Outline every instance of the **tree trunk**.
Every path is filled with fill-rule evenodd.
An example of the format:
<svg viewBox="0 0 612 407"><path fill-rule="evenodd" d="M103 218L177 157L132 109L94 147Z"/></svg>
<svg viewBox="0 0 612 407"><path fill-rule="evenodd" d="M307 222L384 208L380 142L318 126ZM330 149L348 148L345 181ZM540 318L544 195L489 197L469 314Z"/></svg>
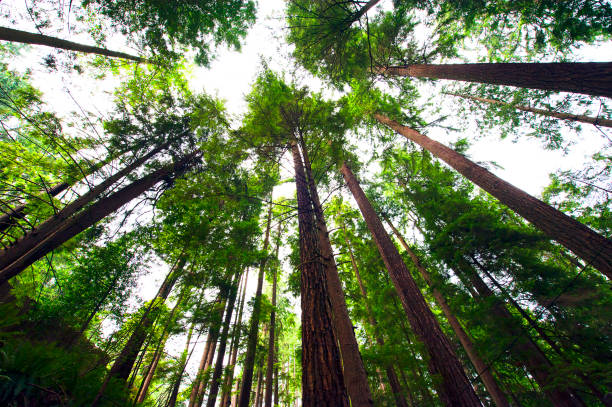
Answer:
<svg viewBox="0 0 612 407"><path fill-rule="evenodd" d="M30 265L81 232L112 213L156 184L163 179L172 175L176 176L194 156L189 156L179 162L165 166L135 181L116 192L99 200L84 210L69 219L61 220L54 228L44 235L30 235L23 241L24 245L18 247L14 246L0 253L2 268L0 272L0 285L17 275ZM18 255L11 249L17 249ZM28 250L22 250L25 246Z"/></svg>
<svg viewBox="0 0 612 407"><path fill-rule="evenodd" d="M183 270L187 257L181 256L169 273L160 287L157 294L143 314L138 324L117 358L113 364L91 406L94 407L98 406L109 382L111 378L115 378L127 380L142 346L147 336L147 332L153 324L156 318L157 311L159 306L164 303Z"/></svg>
<svg viewBox="0 0 612 407"><path fill-rule="evenodd" d="M302 155L304 162L304 167L314 211L319 240L319 247L327 280L328 291L333 312L333 326L339 342L345 383L350 400L352 406L358 407L365 406L373 406L372 399L367 376L359 350L359 346L356 340L338 273L337 266L333 254L333 250L320 201L312 172L311 165L305 143L301 138Z"/></svg>
<svg viewBox="0 0 612 407"><path fill-rule="evenodd" d="M349 406L343 376L340 355L332 325L331 309L323 260L319 248L320 241L316 228L311 199L308 192L308 188L301 156L296 142L292 142L291 146L295 170L298 210L301 291L302 327L302 405L306 407L317 406Z"/></svg>
<svg viewBox="0 0 612 407"><path fill-rule="evenodd" d="M463 370L463 368L448 339L444 334L402 259L397 249L386 232L381 222L350 169L344 162L341 170L346 182L355 198L382 257L386 267L399 295L413 330L424 344L429 354L429 368L432 375L440 375L442 379L438 395L446 406L482 406Z"/></svg>
<svg viewBox="0 0 612 407"><path fill-rule="evenodd" d="M253 405L255 407L259 407L260 405L262 385L263 385L263 380L262 367L263 366L259 365L257 371L257 381L255 397Z"/></svg>
<svg viewBox="0 0 612 407"><path fill-rule="evenodd" d="M194 328L194 324L192 323L188 332L185 348L180 358L179 363L179 369L180 369L174 382L172 391L169 399L166 407L175 407L177 400L183 376L185 370L187 365L189 352L189 348Z"/></svg>
<svg viewBox="0 0 612 407"><path fill-rule="evenodd" d="M240 329L242 322L242 318L246 295L248 280L249 269L247 268L245 272L245 276L242 289L242 293L239 305L238 314L234 324L234 328L232 334L232 344L230 352L230 357L228 365L228 370L223 391L220 407L229 407L231 399L231 390L234 377L235 366L240 342Z"/></svg>
<svg viewBox="0 0 612 407"><path fill-rule="evenodd" d="M341 227L343 231L345 243L350 257L352 267L359 285L370 324L374 331L374 335L378 345L382 348L385 343L383 338L378 331L378 324L369 303L366 290L361 277L353 252L350 242L346 233L346 228L343 221ZM391 364L388 364L385 368L386 375L397 407L408 407L408 404L404 396L398 379L395 370ZM381 377L381 384L383 383Z"/></svg>
<svg viewBox="0 0 612 407"><path fill-rule="evenodd" d="M537 114L549 117L553 117L559 119L579 122L596 125L597 126L612 127L612 120L610 119L582 115L551 111L543 109L535 108L529 106L517 105L503 102L498 100L485 98L469 95L453 93L445 93L445 94L481 102L514 108L523 111Z"/></svg>
<svg viewBox="0 0 612 407"><path fill-rule="evenodd" d="M85 53L96 54L104 56L131 60L140 63L148 63L147 59L125 53L105 49L100 47L85 45L45 35L32 33L0 26L0 40L29 44L33 44L74 51Z"/></svg>
<svg viewBox="0 0 612 407"><path fill-rule="evenodd" d="M612 280L612 242L576 220L497 177L492 173L451 149L431 139L380 114L373 114L376 119L429 151L496 198L503 204L507 206L530 222L549 236L585 260L589 264L599 270Z"/></svg>
<svg viewBox="0 0 612 407"><path fill-rule="evenodd" d="M266 376L265 403L265 407L272 407L272 393L274 389L273 380L273 375L275 363L275 319L276 315L275 310L276 305L277 275L277 268L275 265L273 272L272 299L272 309L270 313L270 325L268 343L268 352ZM280 243L277 241L275 253L275 258L278 259L279 249ZM280 241L281 224L279 221L277 233L277 237Z"/></svg>
<svg viewBox="0 0 612 407"><path fill-rule="evenodd" d="M515 343L511 349L512 353L515 355L515 359L521 362L526 368L545 394L555 406L579 407L582 406L581 402L573 397L569 389L551 388L550 377L550 371L553 367L544 353L527 332L523 332L523 327L519 325L513 316L502 302L497 298L493 292L480 277L467 261L461 263L461 269L469 275L470 280L482 298L493 298L491 309L492 314L503 324L503 329L507 331L509 337L515 338Z"/></svg>
<svg viewBox="0 0 612 407"><path fill-rule="evenodd" d="M207 402L206 407L214 407L215 405L222 377L223 369L223 362L225 355L231 322L237 295L237 287L239 280L239 273L236 273L232 287L229 288L228 304L221 334L220 339L219 349L217 353L217 358L213 374L211 381L211 385Z"/></svg>
<svg viewBox="0 0 612 407"><path fill-rule="evenodd" d="M509 407L510 405L505 395L497 383L489 367L479 355L473 343L453 313L441 292L437 288L428 270L423 266L421 261L389 219L386 219L386 221L410 257L413 262L415 267L432 290L432 293L438 305L444 314L460 342L496 406L501 407Z"/></svg>
<svg viewBox="0 0 612 407"><path fill-rule="evenodd" d="M238 407L248 407L250 398L257 341L261 308L261 299L265 267L267 263L267 252L269 244L269 240L272 212L272 203L270 203L268 212L266 229L263 247L263 251L266 253L266 257L261 261L260 266L256 291L254 301L248 336L247 349L245 357L242 380L242 385L239 398Z"/></svg>
<svg viewBox="0 0 612 407"><path fill-rule="evenodd" d="M461 64L429 64L382 67L378 69L379 73L395 76L423 77L502 85L563 92L569 92L600 96L612 97L612 62L574 62L572 63L483 63Z"/></svg>

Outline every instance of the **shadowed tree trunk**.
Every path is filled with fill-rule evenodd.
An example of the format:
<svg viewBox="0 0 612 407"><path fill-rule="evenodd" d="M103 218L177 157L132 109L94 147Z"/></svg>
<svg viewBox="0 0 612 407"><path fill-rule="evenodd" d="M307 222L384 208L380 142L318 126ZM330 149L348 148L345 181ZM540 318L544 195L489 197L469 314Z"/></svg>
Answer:
<svg viewBox="0 0 612 407"><path fill-rule="evenodd" d="M375 119L426 149L496 198L502 203L530 222L553 239L570 250L607 276L612 279L612 241L602 236L583 224L536 198L515 187L453 150L381 114L374 114Z"/></svg>
<svg viewBox="0 0 612 407"><path fill-rule="evenodd" d="M94 54L110 57L125 59L141 63L147 63L147 59L125 53L105 49L100 47L85 45L61 39L54 37L17 30L5 27L0 27L0 40L30 44L40 45L85 53Z"/></svg>
<svg viewBox="0 0 612 407"><path fill-rule="evenodd" d="M558 112L526 106L507 103L498 100L463 94L451 93L445 92L445 94L449 95L486 103L512 108L523 111L537 114L549 117L553 117L559 119L579 122L591 124L599 126L612 127L612 120L604 118L594 117L582 115Z"/></svg>
<svg viewBox="0 0 612 407"><path fill-rule="evenodd" d="M372 399L367 376L359 350L359 346L356 340L338 273L337 266L333 254L333 250L313 175L310 161L305 142L300 138L301 151L304 162L304 167L315 216L319 240L319 247L323 262L327 280L328 291L333 312L334 329L339 342L345 383L352 407L373 406Z"/></svg>
<svg viewBox="0 0 612 407"><path fill-rule="evenodd" d="M148 331L151 327L156 319L159 306L164 303L182 272L186 262L186 257L182 255L177 261L168 274L160 287L156 296L151 302L143 314L139 322L117 358L113 364L91 406L94 407L98 406L103 397L104 393L109 382L113 378L127 380L142 346L147 336Z"/></svg>
<svg viewBox="0 0 612 407"><path fill-rule="evenodd" d="M358 266L354 256L351 244L346 233L344 222L341 222L345 243L350 257L352 267L356 277L367 313L369 322L373 329L376 342L382 348L385 344L383 337L380 334L378 330L378 324L370 306L367 295L366 289L361 278ZM404 396L395 370L391 364L388 364L385 368L386 375L397 407L409 407ZM384 384L381 376L381 383L384 392Z"/></svg>
<svg viewBox="0 0 612 407"><path fill-rule="evenodd" d="M267 262L267 253L268 248L272 213L272 203L270 203L267 218L267 223L263 246L263 250L266 254L266 257L261 260L257 284L249 330L248 339L242 378L242 382L238 404L239 407L248 407L250 398L252 383L256 349L259 326L261 303L261 299L265 267Z"/></svg>
<svg viewBox="0 0 612 407"><path fill-rule="evenodd" d="M259 407L260 405L262 391L263 381L262 365L260 364L258 365L257 374L256 389L254 401L253 406L255 407Z"/></svg>
<svg viewBox="0 0 612 407"><path fill-rule="evenodd" d="M612 62L559 62L557 63L483 63L461 64L429 64L381 67L377 69L378 73L395 76L423 77L512 86L526 88L587 94L595 96L603 96L612 97Z"/></svg>
<svg viewBox="0 0 612 407"><path fill-rule="evenodd" d="M172 176L176 177L180 173L186 169L193 157L191 155L177 163L165 166L135 181L107 197L101 199L71 218L62 222L57 228L41 240L37 238L36 244L29 250L0 270L0 285L17 275L30 265L81 232L93 225L143 193L163 179ZM4 264L4 253L0 253Z"/></svg>
<svg viewBox="0 0 612 407"><path fill-rule="evenodd" d="M304 407L317 406L348 406L349 404L344 383L339 350L332 326L332 312L328 294L324 264L319 248L320 240L316 230L314 214L301 156L296 142L292 142L291 147L295 170L298 211L300 265L301 277L302 341L302 402Z"/></svg>
<svg viewBox="0 0 612 407"><path fill-rule="evenodd" d="M441 292L437 289L429 272L422 264L416 253L412 250L403 237L389 219L385 219L388 224L410 257L413 262L415 267L432 290L433 296L452 328L467 354L475 369L496 406L501 407L509 407L510 405L505 395L499 386L487 364L480 357L473 343L453 313Z"/></svg>
<svg viewBox="0 0 612 407"><path fill-rule="evenodd" d="M273 380L273 375L275 364L275 322L276 314L275 310L276 304L277 276L278 269L277 269L276 264L272 271L273 275L272 296L272 309L270 313L270 325L268 343L268 352L266 376L265 403L265 407L272 407L272 394L274 389ZM275 253L275 259L278 259L281 228L281 224L279 221L277 232L277 241Z"/></svg>
<svg viewBox="0 0 612 407"><path fill-rule="evenodd" d="M172 391L169 399L166 407L175 407L177 400L184 372L186 368L188 362L189 348L194 328L194 324L192 323L188 332L186 341L185 348L179 360L179 370L176 378L174 382Z"/></svg>
<svg viewBox="0 0 612 407"><path fill-rule="evenodd" d="M225 355L231 322L232 317L236 300L239 277L240 273L236 273L231 287L229 287L228 300L228 304L221 334L219 348L212 378L206 407L214 407L215 405L222 377L223 369L223 362Z"/></svg>
<svg viewBox="0 0 612 407"><path fill-rule="evenodd" d="M480 401L476 395L450 342L441 329L438 322L430 309L402 259L354 175L344 162L341 171L362 213L400 298L406 314L415 333L424 344L428 352L429 360L429 368L432 375L440 375L442 380L439 386L439 395L444 404L448 406L481 406Z"/></svg>

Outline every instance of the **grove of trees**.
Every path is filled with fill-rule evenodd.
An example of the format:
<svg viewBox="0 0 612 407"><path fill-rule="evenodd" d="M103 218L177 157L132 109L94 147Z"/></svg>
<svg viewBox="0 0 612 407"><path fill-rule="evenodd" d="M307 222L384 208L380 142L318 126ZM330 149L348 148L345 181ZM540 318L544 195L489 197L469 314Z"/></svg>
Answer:
<svg viewBox="0 0 612 407"><path fill-rule="evenodd" d="M32 0L0 2L0 405L14 407L41 406L236 406L557 407L612 406L612 24L612 3L598 0L515 1L497 0L286 0L272 6L249 0L82 0L78 2ZM220 68L215 61L234 60L243 47L261 48L259 60L246 52L241 63L257 72L235 100L224 100L213 90L241 83L229 70L221 83L200 85L196 78ZM488 153L510 142L521 147L507 152L509 171L546 172L545 157L562 157L544 185L504 170ZM274 45L250 34L267 26Z"/></svg>

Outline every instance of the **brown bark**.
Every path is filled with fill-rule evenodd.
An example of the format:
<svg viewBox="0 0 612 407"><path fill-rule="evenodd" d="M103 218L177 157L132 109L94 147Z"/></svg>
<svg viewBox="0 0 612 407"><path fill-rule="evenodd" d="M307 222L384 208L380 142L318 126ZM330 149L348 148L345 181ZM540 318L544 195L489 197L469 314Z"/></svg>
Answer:
<svg viewBox="0 0 612 407"><path fill-rule="evenodd" d="M314 211L319 240L319 247L327 280L328 292L332 308L333 326L339 342L345 383L350 400L352 406L358 407L365 406L373 406L372 398L366 373L359 350L359 346L356 339L339 277L336 263L333 254L333 250L320 201L312 172L311 165L305 143L301 140L301 148L305 172Z"/></svg>
<svg viewBox="0 0 612 407"><path fill-rule="evenodd" d="M469 263L463 261L460 265L463 272L468 273L470 280L481 297L494 299L491 310L492 314L502 325L509 337L515 338L515 342L513 346L510 350L521 363L525 366L541 389L552 402L556 406L578 407L582 405L580 401L574 398L569 389L555 388L550 388L550 372L553 367L544 353L540 348L515 320L513 316L502 302L497 298L493 292L479 276Z"/></svg>
<svg viewBox="0 0 612 407"><path fill-rule="evenodd" d="M242 385L239 398L238 407L248 407L251 391L258 333L261 308L261 299L265 267L267 263L267 252L269 244L269 240L272 212L272 204L270 203L268 212L266 229L263 248L263 251L266 252L266 257L261 261L260 266L257 285L249 330L247 347L244 364L242 380Z"/></svg>
<svg viewBox="0 0 612 407"><path fill-rule="evenodd" d="M83 211L75 215L75 213L91 202L115 182L141 165L149 158L162 148L153 151L109 178L69 204L59 212L20 239L12 246L0 252L0 284L15 276L25 268L66 241L116 210L148 189L164 178L178 171L192 159L191 155L177 163L165 166L141 178L107 197L101 199Z"/></svg>
<svg viewBox="0 0 612 407"><path fill-rule="evenodd" d="M450 308L443 295L436 287L434 282L428 270L422 264L416 253L412 250L403 237L390 221L387 218L386 221L410 257L413 262L415 267L432 290L434 298L441 309L452 328L481 379L496 406L501 407L509 407L510 405L505 395L497 383L489 367L479 355L473 343Z"/></svg>
<svg viewBox="0 0 612 407"><path fill-rule="evenodd" d="M259 407L260 405L262 391L263 381L262 367L260 364L258 367L257 379L257 383L256 388L255 397L253 405L255 407Z"/></svg>
<svg viewBox="0 0 612 407"><path fill-rule="evenodd" d="M111 378L115 378L127 380L132 370L134 364L147 335L157 316L157 311L160 305L164 303L182 272L186 262L186 258L181 256L169 273L160 287L155 297L151 302L143 314L139 322L117 358L113 364L92 404L92 407L97 407L103 397L107 386Z"/></svg>
<svg viewBox="0 0 612 407"><path fill-rule="evenodd" d="M276 315L275 310L276 305L277 275L277 269L275 266L273 270L272 299L272 309L270 313L270 319L269 326L270 324L268 343L268 352L266 376L266 386L264 399L265 401L265 407L272 407L272 393L274 388L273 383L273 374L275 363L275 319ZM277 242L275 253L276 259L278 259L279 247L279 242ZM278 239L280 239L281 224L279 221L277 233Z"/></svg>
<svg viewBox="0 0 612 407"><path fill-rule="evenodd" d="M291 146L295 170L298 210L301 287L302 331L302 403L304 407L318 406L349 406L343 376L340 355L332 325L332 319L323 260L321 256L312 205L302 161L297 144L293 142Z"/></svg>
<svg viewBox="0 0 612 407"><path fill-rule="evenodd" d="M446 93L446 94L472 100L502 106L511 107L523 111L537 114L549 117L553 117L559 119L579 122L607 127L612 127L612 120L604 118L559 112L556 112L544 109L534 108L529 106L517 105L503 102L498 100L463 94L451 93Z"/></svg>
<svg viewBox="0 0 612 407"><path fill-rule="evenodd" d="M125 53L105 49L100 47L85 45L45 35L32 33L0 26L0 40L30 44L40 45L85 53L96 54L104 56L125 59L141 63L147 63L147 59Z"/></svg>
<svg viewBox="0 0 612 407"><path fill-rule="evenodd" d="M179 362L180 370L177 375L174 382L171 394L166 407L175 407L177 400L184 372L186 368L188 360L189 348L194 328L194 324L192 323L188 332L184 351L181 355Z"/></svg>
<svg viewBox="0 0 612 407"><path fill-rule="evenodd" d="M214 407L215 405L221 381L223 370L223 362L225 355L231 322L237 295L237 282L234 282L233 286L229 288L228 299L228 303L220 339L219 349L217 353L217 359L215 365L208 397L206 407ZM239 273L236 273L234 280L239 280Z"/></svg>
<svg viewBox="0 0 612 407"><path fill-rule="evenodd" d="M346 229L344 224L342 221L341 226L343 232L346 246L348 250L352 267L359 285L368 316L369 322L373 329L377 343L381 347L383 347L385 343L383 338L378 331L378 324L369 303L366 290L361 277L357 263L354 256L351 244L346 233ZM385 368L386 375L394 397L395 401L397 407L408 407L408 404L402 392L401 386L397 377L395 370L392 365L388 364ZM384 392L384 385L381 379L381 383Z"/></svg>
<svg viewBox="0 0 612 407"><path fill-rule="evenodd" d="M429 64L382 67L378 69L379 73L395 76L425 77L429 78L454 80L529 88L556 91L579 93L597 96L612 97L612 62L575 62L573 63L483 63L461 64Z"/></svg>
<svg viewBox="0 0 612 407"><path fill-rule="evenodd" d="M496 198L502 203L530 222L553 239L570 250L607 276L612 279L612 241L602 236L583 224L536 198L515 187L453 150L431 139L380 114L373 114L376 119L429 151Z"/></svg>
<svg viewBox="0 0 612 407"><path fill-rule="evenodd" d="M444 334L402 259L358 182L348 166L344 163L341 170L347 184L356 200L376 244L398 294L413 330L426 347L429 357L429 369L433 376L440 375L442 380L439 387L439 395L444 404L448 406L482 406L463 370L463 368L448 339Z"/></svg>

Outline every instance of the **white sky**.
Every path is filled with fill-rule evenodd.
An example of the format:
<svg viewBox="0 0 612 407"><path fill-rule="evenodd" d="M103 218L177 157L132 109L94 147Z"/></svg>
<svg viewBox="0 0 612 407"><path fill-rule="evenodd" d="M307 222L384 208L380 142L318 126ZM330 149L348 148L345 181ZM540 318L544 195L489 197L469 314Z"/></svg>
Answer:
<svg viewBox="0 0 612 407"><path fill-rule="evenodd" d="M294 69L293 62L288 57L289 48L282 38L284 23L282 16L285 2L281 0L259 1L258 20L249 33L240 53L228 50L220 51L218 57L211 65L210 69L194 68L190 76L190 85L193 91L203 90L225 100L228 111L236 120L245 110L244 96L248 91L257 74L262 57L268 61L272 69L286 72L289 79ZM496 161L503 169L491 169L495 174L534 195L538 196L549 181L548 174L558 169L579 169L589 156L604 146L604 141L596 130L583 125L583 133L571 153L565 156L560 152L544 150L540 141L531 138L515 143L492 136L474 141L468 153L474 161ZM41 89L50 106L65 114L80 109L65 92L67 88L85 111L106 113L110 108L109 99L117 80L94 81L87 75L81 76L55 72L51 74L41 66L41 58L51 52L47 47L32 47L27 56L14 61L12 68L21 69L32 69L34 85ZM141 283L137 293L140 298L149 299L154 295L167 271L166 267L157 267ZM580 54L583 61L607 60L612 54L612 44L608 43L599 47L585 47ZM472 140L478 130L473 126L464 134L450 133L441 129L430 129L428 135L441 142L448 143L462 137ZM24 3L19 0L7 0L0 2L0 12L13 11L24 13ZM168 349L172 355L178 355L184 347L185 337L181 335L170 339ZM188 373L193 376L201 355L200 345L191 357ZM435 101L451 111L457 99L447 96ZM275 195L292 196L294 188L290 183L275 191ZM33 24L25 18L16 28L34 32ZM322 82L312 79L302 82L316 90L320 89ZM249 279L249 297L254 291L255 277L253 270ZM437 90L427 84L421 88L424 97ZM91 44L86 37L78 36L69 39ZM122 49L120 42L113 42L108 48ZM11 25L3 20L0 25ZM200 343L206 339L202 335Z"/></svg>

